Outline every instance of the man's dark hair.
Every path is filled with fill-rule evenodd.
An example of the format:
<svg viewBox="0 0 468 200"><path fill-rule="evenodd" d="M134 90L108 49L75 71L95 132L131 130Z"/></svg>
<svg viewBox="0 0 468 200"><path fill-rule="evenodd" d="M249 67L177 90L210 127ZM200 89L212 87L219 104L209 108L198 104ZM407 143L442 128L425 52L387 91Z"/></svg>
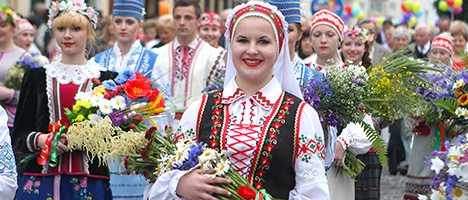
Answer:
<svg viewBox="0 0 468 200"><path fill-rule="evenodd" d="M365 20L364 20L359 23L358 25L360 28L362 24L371 23L373 24L376 30L374 31L377 31L378 27L376 23L377 22L375 22L371 20L367 20L369 19Z"/></svg>
<svg viewBox="0 0 468 200"><path fill-rule="evenodd" d="M198 2L199 1L193 0L178 0L177 2L176 0L173 10L173 14L177 7L186 7L193 6L195 9L195 13L198 20L201 16L202 10Z"/></svg>

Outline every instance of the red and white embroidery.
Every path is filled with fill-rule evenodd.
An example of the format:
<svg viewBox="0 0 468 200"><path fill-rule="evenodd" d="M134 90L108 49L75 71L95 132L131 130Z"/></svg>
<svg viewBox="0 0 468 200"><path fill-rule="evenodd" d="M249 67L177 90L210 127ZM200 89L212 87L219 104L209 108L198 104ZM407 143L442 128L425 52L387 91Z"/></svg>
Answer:
<svg viewBox="0 0 468 200"><path fill-rule="evenodd" d="M263 93L259 91L257 92L253 95L252 94L252 99L256 101L263 109L270 109L275 105L269 101L263 94Z"/></svg>
<svg viewBox="0 0 468 200"><path fill-rule="evenodd" d="M201 23L200 27L206 27L204 26L212 27L216 27L221 29L221 22L220 15L216 13L211 11L206 11L208 12L203 12L201 16Z"/></svg>
<svg viewBox="0 0 468 200"><path fill-rule="evenodd" d="M311 30L313 30L315 26L322 24L325 24L330 26L337 31L338 34L340 38L341 41L345 25L343 21L339 16L334 13L327 10L322 10L312 16L312 21Z"/></svg>
<svg viewBox="0 0 468 200"><path fill-rule="evenodd" d="M230 128L230 132L227 139L228 143L228 147L233 153L228 157L231 162L233 167L240 173L244 176L248 175L251 164L253 152L254 152L256 148L260 130L261 125L241 124L231 124Z"/></svg>
<svg viewBox="0 0 468 200"><path fill-rule="evenodd" d="M322 159L325 159L324 152L325 145L324 144L319 137L315 136L315 138L314 139L310 139L303 135L301 135L299 139L299 150L296 159L299 158L308 163L308 162L314 154L315 155Z"/></svg>
<svg viewBox="0 0 468 200"><path fill-rule="evenodd" d="M453 54L453 46L454 46L452 41L446 38L438 36L433 39L431 45L431 49L435 48L439 48L449 52L452 56Z"/></svg>

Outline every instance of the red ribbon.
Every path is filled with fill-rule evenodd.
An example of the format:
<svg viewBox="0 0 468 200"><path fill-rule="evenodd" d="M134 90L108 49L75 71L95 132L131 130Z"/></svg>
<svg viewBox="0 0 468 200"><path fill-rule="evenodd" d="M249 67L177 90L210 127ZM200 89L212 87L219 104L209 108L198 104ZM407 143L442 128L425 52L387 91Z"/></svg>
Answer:
<svg viewBox="0 0 468 200"><path fill-rule="evenodd" d="M41 152L37 159L37 163L40 165L47 165L47 164L49 160L50 150L52 141L52 137L53 139L55 133L60 130L60 127L65 126L69 126L69 121L65 119L63 119L58 121L53 125L51 125L49 124L48 130L53 133L48 136L44 145L46 147L41 149Z"/></svg>
<svg viewBox="0 0 468 200"><path fill-rule="evenodd" d="M257 193L249 187L247 186L240 186L238 190L237 189L237 194L243 198L246 199L253 199L255 198Z"/></svg>

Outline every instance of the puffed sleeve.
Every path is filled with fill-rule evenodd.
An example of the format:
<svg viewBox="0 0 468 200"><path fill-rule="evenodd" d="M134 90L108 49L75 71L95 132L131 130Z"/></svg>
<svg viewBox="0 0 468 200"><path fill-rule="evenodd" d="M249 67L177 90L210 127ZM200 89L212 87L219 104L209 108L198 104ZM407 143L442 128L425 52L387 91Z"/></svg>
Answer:
<svg viewBox="0 0 468 200"><path fill-rule="evenodd" d="M178 183L179 179L184 175L190 171L173 170L160 176L154 184L148 186L145 192L144 196L151 200L168 199L182 199L176 194L176 190ZM197 120L193 120L197 118L200 106L201 106L201 99L192 103L184 113L182 117L178 128L175 132L176 136L178 140L187 138L191 138L196 141L195 133Z"/></svg>
<svg viewBox="0 0 468 200"><path fill-rule="evenodd" d="M367 138L364 131L364 128L362 127L358 124L354 123L350 123L346 128L344 128L341 134L338 138L338 143L339 141L344 150L349 149L353 154L357 155L366 153L370 150L371 146L371 144ZM374 127L372 118L370 115L366 115L364 118L364 123L369 124L373 129Z"/></svg>
<svg viewBox="0 0 468 200"><path fill-rule="evenodd" d="M0 195L3 199L7 199L9 200L14 198L17 187L17 174L14 154L13 153L9 131L7 126L7 122L8 118L4 109L0 106Z"/></svg>
<svg viewBox="0 0 468 200"><path fill-rule="evenodd" d="M296 181L296 186L290 193L289 199L309 199L326 200L330 198L327 180L325 175L324 162L324 138L323 133L317 112L308 104L303 104L304 107L300 117L299 142L299 147L294 168L296 175L295 179Z"/></svg>

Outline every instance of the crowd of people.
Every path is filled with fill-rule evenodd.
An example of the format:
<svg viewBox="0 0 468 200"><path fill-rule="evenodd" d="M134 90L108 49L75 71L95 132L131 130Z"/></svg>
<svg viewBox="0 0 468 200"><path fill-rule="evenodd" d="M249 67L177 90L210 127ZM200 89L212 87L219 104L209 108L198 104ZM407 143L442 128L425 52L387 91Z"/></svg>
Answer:
<svg viewBox="0 0 468 200"><path fill-rule="evenodd" d="M38 164L37 158L19 163L23 158L40 152L54 136L48 127L65 118L65 108L72 108L77 92L92 90L92 78L108 80L127 70L138 72L152 81L151 86L159 89L173 110L184 111L164 113L153 118L158 127L172 127L182 133L183 137L202 142L219 151L225 151L233 168L258 189L266 189L274 198L289 199L302 199L365 200L380 199L380 180L382 169L378 157L360 124L350 123L340 128L329 125L317 111L304 101L301 87L313 80L327 75L330 70L355 65L367 68L394 53L424 59L429 63L448 65L455 71L465 69L463 52L467 50L468 30L466 23L441 17L438 29L422 23L413 28L387 20L382 25L370 20L362 20L357 24L347 24L336 14L327 10L318 11L310 19L302 15L299 0L281 0L249 1L218 13L210 11L203 12L196 0L179 0L174 3L172 13L150 19L144 17L144 0L114 0L112 16L100 16L95 9L78 0L53 1L48 9L31 18L24 18L6 6L1 6L0 27L0 81L0 196L8 199L216 199L213 194L231 196L230 192L214 185L221 183L229 184L231 180L221 177L211 178L203 175L208 172L195 168L188 171L171 170L150 184L141 176L124 174L119 166L103 166L89 158L86 151L70 151L65 132L57 140L58 164L54 167ZM390 125L378 124L369 113L363 121L378 132L389 125L388 164L390 174L407 176L404 199L418 199L418 195L430 193L431 170L424 160L432 152L431 141L437 126L417 120L416 129L423 134L414 135L402 119ZM35 61L40 67L29 69L24 75L20 89L4 87L10 69L17 63L26 60ZM346 150L355 155L366 165L362 173L353 180L345 173L339 173ZM215 83L222 85L209 93L205 89ZM311 143L317 144L309 149L297 149Z"/></svg>

